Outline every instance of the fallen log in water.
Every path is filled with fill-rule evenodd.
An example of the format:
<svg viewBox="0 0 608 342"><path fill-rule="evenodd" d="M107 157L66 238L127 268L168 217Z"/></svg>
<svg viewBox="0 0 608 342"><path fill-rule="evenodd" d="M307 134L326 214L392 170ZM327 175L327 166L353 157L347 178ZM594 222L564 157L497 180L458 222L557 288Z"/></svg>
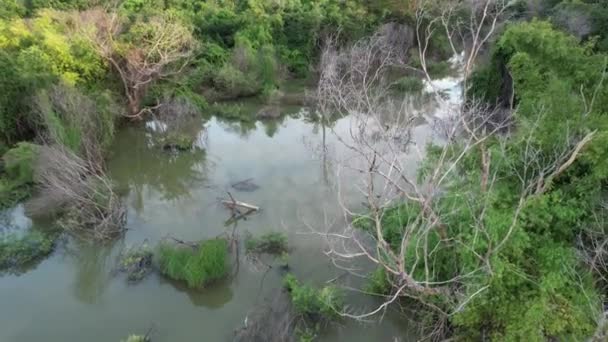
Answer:
<svg viewBox="0 0 608 342"><path fill-rule="evenodd" d="M260 210L261 209L257 206L236 200L229 191L227 192L231 200L221 200L222 203L228 208L232 210L232 215L225 223L225 225L230 225L236 222L241 219L245 219L249 215ZM245 209L242 212L241 209Z"/></svg>
<svg viewBox="0 0 608 342"><path fill-rule="evenodd" d="M236 209L241 208L253 211L259 211L260 207L254 205L239 201L233 200L222 200L221 202L227 207L231 209Z"/></svg>

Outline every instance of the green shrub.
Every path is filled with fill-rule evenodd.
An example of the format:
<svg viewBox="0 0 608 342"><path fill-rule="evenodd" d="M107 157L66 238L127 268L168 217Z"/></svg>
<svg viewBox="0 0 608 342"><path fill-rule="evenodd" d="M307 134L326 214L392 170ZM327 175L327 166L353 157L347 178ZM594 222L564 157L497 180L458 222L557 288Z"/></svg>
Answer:
<svg viewBox="0 0 608 342"><path fill-rule="evenodd" d="M17 237L10 235L0 239L0 270L16 270L29 264L51 253L54 247L55 241L58 235L54 233L44 233L37 231L32 231L21 237Z"/></svg>
<svg viewBox="0 0 608 342"><path fill-rule="evenodd" d="M29 185L15 185L15 183L5 178L0 178L0 208L9 208L14 206L18 203L26 199L32 195L33 186Z"/></svg>
<svg viewBox="0 0 608 342"><path fill-rule="evenodd" d="M191 149L194 143L195 137L191 134L186 133L182 132L170 132L163 140L163 147L167 149L171 149L183 151Z"/></svg>
<svg viewBox="0 0 608 342"><path fill-rule="evenodd" d="M23 16L25 13L25 8L21 1L15 0L5 0L0 3L0 18L6 19L10 18Z"/></svg>
<svg viewBox="0 0 608 342"><path fill-rule="evenodd" d="M430 43L428 48L431 55L436 59L440 60L444 60L450 58L454 52L453 51L449 40L446 34L432 34L429 44Z"/></svg>
<svg viewBox="0 0 608 342"><path fill-rule="evenodd" d="M343 308L343 300L342 295L337 288L331 286L327 286L320 289L316 289L310 286L301 284L291 273L284 277L284 284L289 293L296 312L312 322L317 322L328 321L339 318L338 314Z"/></svg>
<svg viewBox="0 0 608 342"><path fill-rule="evenodd" d="M4 154L3 158L5 170L8 177L16 186L28 184L33 182L34 164L37 157L38 149L37 145L26 142L19 142L17 146L11 149Z"/></svg>
<svg viewBox="0 0 608 342"><path fill-rule="evenodd" d="M34 173L34 165L38 154L37 145L25 142L21 142L15 147L6 152L3 157L5 175L0 178L0 208L6 208L11 207L30 196L32 192L33 179Z"/></svg>
<svg viewBox="0 0 608 342"><path fill-rule="evenodd" d="M264 45L258 52L257 56L254 70L257 75L256 79L260 81L262 85L262 88L274 88L278 83L279 76L278 75L278 67L275 54L276 55L274 47L271 45Z"/></svg>
<svg viewBox="0 0 608 342"><path fill-rule="evenodd" d="M252 253L264 253L280 255L288 251L288 246L287 237L284 233L274 232L264 234L257 238L250 236L245 240L245 245L247 252Z"/></svg>
<svg viewBox="0 0 608 342"><path fill-rule="evenodd" d="M440 61L440 62L429 60L427 63L427 70L431 78L435 79L442 78L449 76L452 70L451 71L451 66L449 62L445 61Z"/></svg>
<svg viewBox="0 0 608 342"><path fill-rule="evenodd" d="M405 77L401 78L393 83L392 87L395 91L407 93L416 93L420 92L424 89L424 85L421 79L417 77L413 77L409 76L410 77Z"/></svg>
<svg viewBox="0 0 608 342"><path fill-rule="evenodd" d="M370 274L367 286L366 287L366 291L374 294L383 295L388 295L392 289L392 285L389 278L389 275L383 267L379 267Z"/></svg>
<svg viewBox="0 0 608 342"><path fill-rule="evenodd" d="M305 327L301 328L300 327L296 328L295 333L298 339L298 342L311 342L315 341L318 337L320 328L316 327Z"/></svg>
<svg viewBox="0 0 608 342"><path fill-rule="evenodd" d="M204 241L194 247L190 246L177 246L173 244L165 243L161 243L158 252L158 261L161 272L170 278L176 280L185 281L188 286L192 288L197 288L202 287L214 281L221 279L227 275L228 271L227 259L228 253L228 248L227 241L223 239L214 239Z"/></svg>
<svg viewBox="0 0 608 342"><path fill-rule="evenodd" d="M261 86L252 75L245 74L245 73L234 66L230 64L225 64L213 75L213 80L214 90L218 91L227 97L234 98L252 96L258 93L262 90Z"/></svg>
<svg viewBox="0 0 608 342"><path fill-rule="evenodd" d="M145 342L150 340L145 337L147 336L141 335L129 335L127 339L125 340L120 341L123 342Z"/></svg>

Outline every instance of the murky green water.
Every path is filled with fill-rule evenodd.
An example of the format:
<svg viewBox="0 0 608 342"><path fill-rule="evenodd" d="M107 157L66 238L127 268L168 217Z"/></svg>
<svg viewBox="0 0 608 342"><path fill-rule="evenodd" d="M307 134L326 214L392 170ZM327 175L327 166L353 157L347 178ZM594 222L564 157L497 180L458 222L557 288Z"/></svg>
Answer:
<svg viewBox="0 0 608 342"><path fill-rule="evenodd" d="M236 228L224 224L231 214L218 203L218 199L227 197L226 191L231 191L237 199L260 206L262 211L237 224L236 229L242 236L247 232L257 234L275 230L287 231L293 250L290 257L291 270L301 279L320 284L340 274L323 254L324 241L307 233L306 224L322 229L328 221L338 226L342 218L335 191L336 182L331 162L334 156L347 153L335 137L334 132L347 132L350 125L348 117L337 121L332 130L311 122L302 114L288 116L281 121L261 123L247 128L214 120L196 122L200 131L198 144L204 148L176 154L151 145L150 132L143 126L125 128L118 134L109 163L110 173L118 185L128 207L128 231L124 239L106 247L93 246L68 240L63 241L52 256L22 275L6 275L0 278L0 342L119 341L131 333L143 334L153 326L153 341L231 341L235 330L241 327L249 312L280 290L282 274L275 268L266 273L241 258L235 277L200 291L191 291L154 274L137 285L128 285L124 277L113 272L118 251L125 246L146 241L153 245L168 234L184 240L197 240L212 237ZM360 324L350 321L324 332L323 341L393 341L396 336L406 341L410 335L407 324L388 315L380 324ZM254 192L239 192L231 188L231 183L250 178L260 187ZM347 182L342 194L354 205L363 200L354 185ZM373 302L358 295L353 295L348 301L358 309ZM285 109L293 114L300 109ZM417 132L423 138L427 133Z"/></svg>

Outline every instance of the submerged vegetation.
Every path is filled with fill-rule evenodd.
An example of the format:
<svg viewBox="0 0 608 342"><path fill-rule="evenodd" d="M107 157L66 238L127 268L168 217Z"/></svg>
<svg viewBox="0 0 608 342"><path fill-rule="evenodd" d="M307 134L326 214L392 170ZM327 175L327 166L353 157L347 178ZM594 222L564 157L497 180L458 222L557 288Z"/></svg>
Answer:
<svg viewBox="0 0 608 342"><path fill-rule="evenodd" d="M288 244L287 237L284 233L276 232L271 232L262 235L258 237L248 236L245 242L245 248L248 253L264 253L278 255L282 255L288 252Z"/></svg>
<svg viewBox="0 0 608 342"><path fill-rule="evenodd" d="M127 274L127 281L134 283L141 281L152 271L153 254L153 250L145 243L140 246L133 246L120 253L118 270Z"/></svg>
<svg viewBox="0 0 608 342"><path fill-rule="evenodd" d="M45 257L52 252L57 238L58 234L54 232L49 232L31 231L20 237L11 235L0 238L0 273L5 272L18 272L29 265Z"/></svg>

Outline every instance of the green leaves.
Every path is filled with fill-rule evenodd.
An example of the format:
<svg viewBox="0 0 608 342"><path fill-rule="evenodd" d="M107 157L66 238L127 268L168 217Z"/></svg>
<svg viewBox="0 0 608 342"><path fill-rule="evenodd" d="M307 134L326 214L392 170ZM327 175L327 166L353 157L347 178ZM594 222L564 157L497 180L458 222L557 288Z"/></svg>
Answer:
<svg viewBox="0 0 608 342"><path fill-rule="evenodd" d="M285 288L289 291L294 307L298 314L302 315L313 323L316 323L325 320L329 320L338 318L338 312L341 312L343 305L342 295L337 288L330 286L326 286L318 290L308 285L301 284L292 274L288 274L284 279Z"/></svg>

